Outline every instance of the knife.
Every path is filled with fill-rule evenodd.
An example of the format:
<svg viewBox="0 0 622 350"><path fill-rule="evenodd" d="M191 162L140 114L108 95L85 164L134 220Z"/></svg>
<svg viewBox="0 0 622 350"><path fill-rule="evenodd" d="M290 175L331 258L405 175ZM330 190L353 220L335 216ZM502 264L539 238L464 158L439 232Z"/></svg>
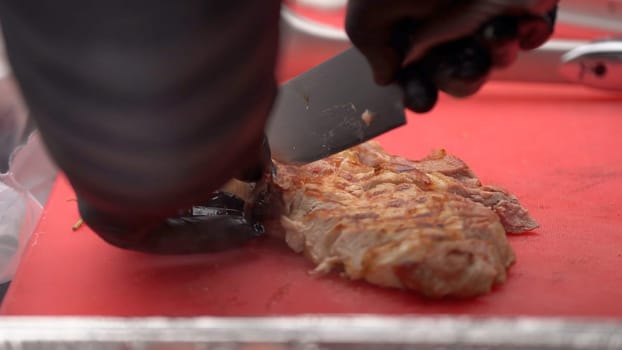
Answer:
<svg viewBox="0 0 622 350"><path fill-rule="evenodd" d="M380 86L374 82L372 72L364 56L357 49L349 49L281 85L266 129L266 133L273 157L277 161L288 164L304 164L318 160L366 141L406 123L405 111L402 91L398 85Z"/></svg>

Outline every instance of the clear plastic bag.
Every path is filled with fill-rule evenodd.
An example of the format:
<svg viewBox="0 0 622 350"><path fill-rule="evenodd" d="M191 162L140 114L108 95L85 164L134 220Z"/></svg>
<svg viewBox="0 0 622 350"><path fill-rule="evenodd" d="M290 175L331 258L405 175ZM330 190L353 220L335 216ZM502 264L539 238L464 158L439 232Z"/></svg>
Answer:
<svg viewBox="0 0 622 350"><path fill-rule="evenodd" d="M10 159L8 172L0 174L0 284L11 280L40 218L43 206L47 200L57 174L57 169L45 151L38 133L33 131L25 144L16 148Z"/></svg>
<svg viewBox="0 0 622 350"><path fill-rule="evenodd" d="M0 284L11 280L21 259L23 252L41 214L42 209L40 204L26 193L18 191L0 182Z"/></svg>
<svg viewBox="0 0 622 350"><path fill-rule="evenodd" d="M32 234L35 229L42 212L42 208L47 200L57 174L57 169L46 153L38 133L34 131L30 136L25 144L15 148L9 158L8 165L8 171L0 174L0 284L11 280Z"/></svg>
<svg viewBox="0 0 622 350"><path fill-rule="evenodd" d="M0 284L10 281L14 274L39 220L45 203L57 175L57 169L47 154L38 135L28 117L27 110L15 81L11 75L11 70L5 55L2 37L0 32Z"/></svg>

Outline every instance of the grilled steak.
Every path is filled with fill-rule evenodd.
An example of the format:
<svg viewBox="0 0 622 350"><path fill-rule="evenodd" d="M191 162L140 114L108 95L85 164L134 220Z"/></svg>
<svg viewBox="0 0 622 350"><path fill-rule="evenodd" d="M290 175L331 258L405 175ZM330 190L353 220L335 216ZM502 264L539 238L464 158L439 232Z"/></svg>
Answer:
<svg viewBox="0 0 622 350"><path fill-rule="evenodd" d="M380 286L409 289L430 297L471 297L489 292L494 285L505 282L507 268L516 260L506 238L506 232L520 232L532 229L538 225L513 195L497 187L483 185L464 162L441 151L433 152L423 160L415 161L389 155L375 142L369 142L322 160L302 166L291 166L276 164L276 176L261 190L262 196L257 201L255 210L264 222L269 233L281 236L295 252L302 253L315 264L314 274L322 274L336 270L352 280L364 280Z"/></svg>

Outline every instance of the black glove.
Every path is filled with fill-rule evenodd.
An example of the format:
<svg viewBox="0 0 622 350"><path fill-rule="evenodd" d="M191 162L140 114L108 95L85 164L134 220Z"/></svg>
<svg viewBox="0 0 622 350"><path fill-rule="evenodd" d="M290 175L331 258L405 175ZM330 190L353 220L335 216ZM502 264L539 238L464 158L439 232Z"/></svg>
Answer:
<svg viewBox="0 0 622 350"><path fill-rule="evenodd" d="M265 134L261 142L248 156L254 159L250 166L243 169L236 175L236 179L247 182L256 182L261 180L266 173L272 173L274 166L272 159L268 141Z"/></svg>
<svg viewBox="0 0 622 350"><path fill-rule="evenodd" d="M83 198L78 198L79 209L82 219L105 241L120 248L156 254L183 254L215 252L238 247L250 240L263 235L265 227L258 221L264 218L256 216L255 201L248 203L231 193L216 190L209 199L191 207L163 220L159 217L138 217L119 210L108 214L92 206ZM260 182L259 186L268 186L275 170L267 140L264 136L260 145L246 156L254 160L250 167L240 172L238 179L249 182ZM266 196L265 190L257 191L257 195Z"/></svg>
<svg viewBox="0 0 622 350"><path fill-rule="evenodd" d="M216 191L210 199L187 210L181 211L176 215L164 220L158 217L133 217L117 213L110 214L102 212L88 205L86 201L78 199L80 213L85 222L106 242L120 248L148 253L161 254L186 254L216 252L241 246L252 239L263 235L264 229L260 223L255 222L245 214L245 202L229 193Z"/></svg>
<svg viewBox="0 0 622 350"><path fill-rule="evenodd" d="M501 68L510 65L515 59L519 49L533 49L543 44L553 32L557 0L487 0L462 2L450 0L425 1L401 0L384 1L364 0L350 0L346 22L346 29L354 45L366 55L372 67L377 83L383 85L397 81L402 84L406 93L406 106L418 112L425 112L431 109L436 101L437 88L455 96L467 96L476 92L486 80L491 68L496 67Z"/></svg>
<svg viewBox="0 0 622 350"><path fill-rule="evenodd" d="M217 1L213 0L120 0L98 1L64 0L49 2L0 0L0 17L9 59L31 114L52 157L75 189L85 222L106 239L133 249L166 252L209 250L214 241L207 236L231 229L233 242L254 235L243 222L218 217L201 219L201 229L181 233L177 227L188 221L165 218L180 218L178 211L208 200L219 187L234 176L244 177L244 171L257 166L264 127L277 91L274 69L277 57L279 12L280 2L276 0ZM129 238L110 239L116 234L133 236Z"/></svg>

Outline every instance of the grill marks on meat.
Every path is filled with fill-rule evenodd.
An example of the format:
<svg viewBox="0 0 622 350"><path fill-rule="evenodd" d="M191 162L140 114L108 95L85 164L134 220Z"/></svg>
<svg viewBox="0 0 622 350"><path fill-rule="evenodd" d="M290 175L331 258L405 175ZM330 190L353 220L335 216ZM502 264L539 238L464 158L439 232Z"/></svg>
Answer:
<svg viewBox="0 0 622 350"><path fill-rule="evenodd" d="M267 205L275 205L280 208L275 223L264 217L269 232L280 233L295 252L302 253L316 265L315 275L337 270L352 280L364 280L380 286L409 289L430 297L469 297L489 292L494 285L505 282L507 269L514 261L515 257L505 235L506 231L519 232L535 228L537 224L514 196L502 189L491 186L483 186L464 162L441 151L433 152L423 160L413 161L386 154L376 142L369 142L305 166L289 166L277 164L277 175L272 181Z"/></svg>
<svg viewBox="0 0 622 350"><path fill-rule="evenodd" d="M514 195L499 187L490 185L483 185L475 175L463 161L441 150L433 152L423 160L415 163L416 169L426 173L433 179L431 186L426 190L445 191L457 194L463 197L482 204L491 209L498 215L507 233L519 233L528 231L540 226L529 214Z"/></svg>

